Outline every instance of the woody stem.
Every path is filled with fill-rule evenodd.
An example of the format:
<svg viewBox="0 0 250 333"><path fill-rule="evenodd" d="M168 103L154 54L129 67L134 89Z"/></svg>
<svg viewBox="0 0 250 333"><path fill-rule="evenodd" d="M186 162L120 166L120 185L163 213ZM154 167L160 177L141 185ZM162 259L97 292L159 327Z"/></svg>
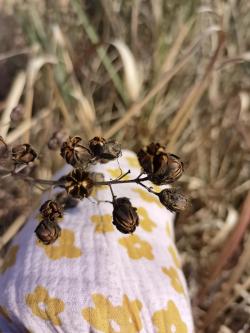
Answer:
<svg viewBox="0 0 250 333"><path fill-rule="evenodd" d="M140 182L147 181L148 179L148 177L140 178L137 177L137 178L130 180L121 180L117 179L109 181L95 182L94 183L95 186L112 185L116 184L120 184L135 183L140 184Z"/></svg>

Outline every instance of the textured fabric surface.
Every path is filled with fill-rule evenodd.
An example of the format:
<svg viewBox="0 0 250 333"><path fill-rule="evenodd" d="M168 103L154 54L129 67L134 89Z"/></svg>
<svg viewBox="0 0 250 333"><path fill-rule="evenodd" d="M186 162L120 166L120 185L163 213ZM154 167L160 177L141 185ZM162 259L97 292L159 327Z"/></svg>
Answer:
<svg viewBox="0 0 250 333"><path fill-rule="evenodd" d="M180 259L175 246L173 231L173 215L158 202L157 198L136 184L114 185L113 190L117 196L127 196L138 209L140 224L133 235L125 235L116 230L112 223L112 205L108 203L96 204L94 198L82 200L76 208L68 210L60 224L62 231L61 237L52 245L44 245L38 242L33 231L38 223L38 212L37 210L10 245L0 272L0 331L5 333L12 332L27 332L40 333L53 332L82 333L193 333L193 326L188 293L184 277L182 273ZM133 178L139 174L140 170L136 157L132 152L124 151L119 163L123 171L132 170L126 178ZM115 161L104 165L95 166L95 171L104 173L106 180L120 176L119 164ZM110 190L102 185L93 195L100 200L111 200Z"/></svg>

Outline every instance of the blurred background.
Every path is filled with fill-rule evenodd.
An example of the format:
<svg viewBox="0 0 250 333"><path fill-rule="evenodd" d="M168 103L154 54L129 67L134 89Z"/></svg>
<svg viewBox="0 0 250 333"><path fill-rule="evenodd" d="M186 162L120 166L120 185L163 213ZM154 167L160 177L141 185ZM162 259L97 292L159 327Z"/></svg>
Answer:
<svg viewBox="0 0 250 333"><path fill-rule="evenodd" d="M176 216L176 242L182 258L183 268L189 286L197 332L244 333L250 332L250 171L250 0L244 0L77 0L0 0L0 134L10 147L20 143L30 143L39 153L39 161L25 171L38 178L50 179L54 173L63 163L56 145L48 149L48 143L54 138L61 139L68 135L79 135L86 140L96 135L118 139L123 147L134 150L153 141L167 145L169 151L181 157L185 165L185 174L178 183L190 196L191 205L187 212ZM19 180L6 177L0 179L0 256L3 260L8 244L36 206L42 192L40 188L29 185Z"/></svg>

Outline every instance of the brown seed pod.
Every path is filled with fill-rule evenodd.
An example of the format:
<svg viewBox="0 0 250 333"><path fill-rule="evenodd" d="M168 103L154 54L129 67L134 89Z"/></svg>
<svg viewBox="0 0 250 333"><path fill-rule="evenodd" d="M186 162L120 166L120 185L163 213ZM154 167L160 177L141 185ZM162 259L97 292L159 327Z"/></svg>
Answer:
<svg viewBox="0 0 250 333"><path fill-rule="evenodd" d="M67 141L63 142L61 148L61 156L65 159L67 163L73 166L77 166L77 164L80 164L87 161L91 158L91 156L87 148L80 144L78 143L82 140L79 136L75 136L73 137L69 137Z"/></svg>
<svg viewBox="0 0 250 333"><path fill-rule="evenodd" d="M61 208L57 202L56 201L48 200L41 205L40 210L41 215L43 218L55 221L58 219L63 217L63 213Z"/></svg>
<svg viewBox="0 0 250 333"><path fill-rule="evenodd" d="M90 177L88 172L86 172L82 169L78 168L76 168L65 177L65 182L64 186L68 194L75 198L82 199L89 196L90 195L93 188L93 181Z"/></svg>
<svg viewBox="0 0 250 333"><path fill-rule="evenodd" d="M95 137L89 141L89 148L93 156L98 157L103 153L105 144L106 144L106 140L102 137Z"/></svg>
<svg viewBox="0 0 250 333"><path fill-rule="evenodd" d="M106 141L104 138L100 137L94 137L93 139L89 141L89 148L91 153L96 160L101 163L106 163L114 159L118 158L121 154L121 146L117 142L112 140Z"/></svg>
<svg viewBox="0 0 250 333"><path fill-rule="evenodd" d="M32 148L30 144L21 144L12 148L12 158L15 164L27 164L34 161L37 157L37 155L36 151Z"/></svg>
<svg viewBox="0 0 250 333"><path fill-rule="evenodd" d="M63 209L65 210L73 208L77 206L79 202L79 200L66 193L64 190L63 192L61 192L57 193L56 198L56 200Z"/></svg>
<svg viewBox="0 0 250 333"><path fill-rule="evenodd" d="M10 116L10 118L13 124L16 124L22 120L24 116L25 110L22 104L18 104L17 106L12 109Z"/></svg>
<svg viewBox="0 0 250 333"><path fill-rule="evenodd" d="M139 225L139 218L137 212L136 213L137 209L133 207L129 199L125 197L121 197L123 198L114 199L113 204L113 223L119 231L125 234L129 233L133 233L138 225Z"/></svg>
<svg viewBox="0 0 250 333"><path fill-rule="evenodd" d="M176 155L172 154L166 152L166 148L158 143L151 143L150 145L140 150L137 155L139 162L142 167L144 171L152 182L157 185L169 184L177 180L182 175L183 171L183 164L180 159Z"/></svg>
<svg viewBox="0 0 250 333"><path fill-rule="evenodd" d="M67 131L63 129L56 131L55 131L52 135L48 142L48 148L51 150L56 150L60 148L65 140L67 136Z"/></svg>
<svg viewBox="0 0 250 333"><path fill-rule="evenodd" d="M163 190L158 194L160 202L169 210L172 212L179 212L185 210L189 205L189 200L184 194L179 192L177 189L172 188L170 189L165 189Z"/></svg>
<svg viewBox="0 0 250 333"><path fill-rule="evenodd" d="M49 219L43 219L45 220L41 221L35 230L36 236L37 236L39 240L43 242L43 244L48 245L54 243L60 235L61 233L61 229L59 225L54 221L50 221Z"/></svg>

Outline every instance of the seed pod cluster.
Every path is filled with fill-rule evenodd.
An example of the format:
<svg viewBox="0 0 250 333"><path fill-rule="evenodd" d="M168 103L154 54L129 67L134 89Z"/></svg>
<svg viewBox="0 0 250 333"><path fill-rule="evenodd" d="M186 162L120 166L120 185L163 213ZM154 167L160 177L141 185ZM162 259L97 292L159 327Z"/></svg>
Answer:
<svg viewBox="0 0 250 333"><path fill-rule="evenodd" d="M63 215L62 210L75 207L79 201L90 196L95 185L96 186L109 185L113 198L112 202L113 208L112 217L114 226L121 232L125 234L133 233L139 224L139 218L136 207L132 206L130 199L126 197L116 197L110 185L120 183L133 182L139 184L158 197L160 202L171 212L179 212L187 208L189 201L185 195L174 188L163 189L158 194L141 182L148 180L157 185L164 185L173 183L180 178L184 170L183 163L178 156L168 152L166 148L158 143L153 143L141 149L137 155L139 162L146 177L141 177L141 173L136 179L126 181L122 179L127 173L116 179L110 180L105 180L103 173L92 172L88 167L92 164L99 163L106 163L121 156L121 146L115 140L107 140L102 137L95 137L88 142L85 147L82 143L82 138L78 136L70 136L67 140L62 142L60 153L67 163L73 166L73 170L58 180L56 184L66 190L56 195L56 201L48 200L41 206L40 211L42 220L35 231L38 238L45 244L52 244L60 235L61 230L57 222ZM12 158L18 163L26 163L36 157L36 153L32 149L30 145L26 144L12 148ZM55 149L61 142L64 134L60 135L56 131L52 136L49 145L51 149ZM0 138L3 148L5 147L4 141Z"/></svg>
<svg viewBox="0 0 250 333"><path fill-rule="evenodd" d="M61 233L61 229L59 225L58 224L58 220L63 217L63 213L62 209L56 201L48 200L41 205L40 209L40 213L42 220L39 224L35 230L36 236L37 236L39 240L43 242L43 244L48 245L54 243L60 235Z"/></svg>
<svg viewBox="0 0 250 333"><path fill-rule="evenodd" d="M137 155L140 164L143 170L148 176L149 180L151 180L154 184L159 185L169 184L174 182L181 177L184 170L183 164L179 157L173 154L167 152L165 147L160 145L159 143L152 143L139 151Z"/></svg>
<svg viewBox="0 0 250 333"><path fill-rule="evenodd" d="M125 234L129 233L133 233L138 225L139 225L139 218L137 212L137 208L133 207L129 199L125 197L121 197L113 200L113 223L119 231Z"/></svg>

